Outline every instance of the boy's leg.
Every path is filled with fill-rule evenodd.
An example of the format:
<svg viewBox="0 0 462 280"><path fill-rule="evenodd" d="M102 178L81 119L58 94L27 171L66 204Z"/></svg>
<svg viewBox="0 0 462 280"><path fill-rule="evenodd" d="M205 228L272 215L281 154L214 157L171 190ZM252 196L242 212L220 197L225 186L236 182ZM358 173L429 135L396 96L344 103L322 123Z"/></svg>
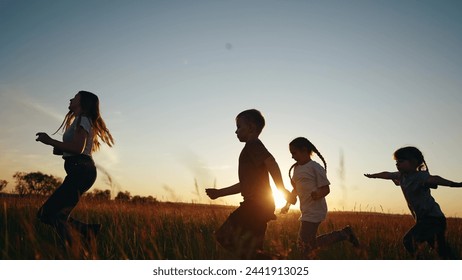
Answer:
<svg viewBox="0 0 462 280"><path fill-rule="evenodd" d="M267 221L262 220L253 213L249 212L249 208L241 206L234 211L220 228L215 233L218 243L223 247L234 254L241 259L254 259L257 253L263 249L264 238L267 226Z"/></svg>
<svg viewBox="0 0 462 280"><path fill-rule="evenodd" d="M263 246L264 235L257 236L250 230L243 227L243 226L232 219L228 218L222 226L215 233L217 241L222 247L231 252L240 259L252 259L258 250L261 250Z"/></svg>
<svg viewBox="0 0 462 280"><path fill-rule="evenodd" d="M230 251L234 251L234 249L236 241L236 231L238 231L237 226L232 220L231 220L229 216L226 221L220 227L215 233L216 239L219 244L224 248Z"/></svg>
<svg viewBox="0 0 462 280"><path fill-rule="evenodd" d="M267 227L267 223L259 223L254 225L254 227L250 228L244 228L242 235L241 243L239 244L240 258L245 259L266 259L270 256L263 252L264 239Z"/></svg>

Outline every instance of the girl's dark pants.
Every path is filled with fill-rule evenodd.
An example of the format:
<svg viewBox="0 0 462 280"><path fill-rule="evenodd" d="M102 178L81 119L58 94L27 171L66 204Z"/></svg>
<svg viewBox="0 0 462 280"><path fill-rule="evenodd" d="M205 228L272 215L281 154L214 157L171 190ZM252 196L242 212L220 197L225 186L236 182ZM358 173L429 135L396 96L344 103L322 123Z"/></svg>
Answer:
<svg viewBox="0 0 462 280"><path fill-rule="evenodd" d="M72 228L82 233L88 231L88 225L74 219L70 218L70 214L78 202L81 196L92 186L96 179L97 174L94 162L91 157L84 155L76 155L78 156L65 157L64 167L67 174L61 186L57 188L44 204L39 210L37 215L41 222L53 226L64 241L71 241L70 232Z"/></svg>
<svg viewBox="0 0 462 280"><path fill-rule="evenodd" d="M348 241L349 235L344 232L345 229L333 231L322 235L317 236L317 233L320 222L315 223L306 221L301 221L300 224L298 240L299 246L301 249L304 257L309 257L310 253L312 253L314 249L328 246L332 244L346 240Z"/></svg>
<svg viewBox="0 0 462 280"><path fill-rule="evenodd" d="M405 235L403 239L403 243L408 252L414 255L416 252L416 248L418 243L428 242L428 243L432 248L436 249L439 255L443 259L453 259L454 257L451 250L446 241L445 235L446 227L446 217L423 217L425 218L418 219L416 223Z"/></svg>

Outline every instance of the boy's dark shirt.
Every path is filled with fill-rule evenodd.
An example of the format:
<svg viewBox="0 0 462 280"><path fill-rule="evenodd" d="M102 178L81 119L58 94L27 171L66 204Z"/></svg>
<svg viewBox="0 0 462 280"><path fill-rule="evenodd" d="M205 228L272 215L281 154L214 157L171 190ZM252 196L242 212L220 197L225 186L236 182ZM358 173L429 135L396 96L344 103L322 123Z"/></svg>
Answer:
<svg viewBox="0 0 462 280"><path fill-rule="evenodd" d="M244 203L250 203L258 205L269 211L274 211L274 201L269 181L269 174L264 162L268 158L273 156L271 154L266 148L260 140L256 139L248 142L246 144L241 152L239 159L239 166L238 170L239 174L239 180L241 189L241 193L244 199Z"/></svg>

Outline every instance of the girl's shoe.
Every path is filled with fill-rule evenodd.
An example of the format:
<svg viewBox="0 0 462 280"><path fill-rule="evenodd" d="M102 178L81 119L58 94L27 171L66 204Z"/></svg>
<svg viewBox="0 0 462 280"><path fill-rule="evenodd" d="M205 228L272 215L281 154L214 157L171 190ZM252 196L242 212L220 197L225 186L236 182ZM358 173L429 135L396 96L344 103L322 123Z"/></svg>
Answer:
<svg viewBox="0 0 462 280"><path fill-rule="evenodd" d="M353 246L357 248L360 246L359 241L352 229L351 226L347 225L342 231L347 235L348 239L349 242L352 243Z"/></svg>

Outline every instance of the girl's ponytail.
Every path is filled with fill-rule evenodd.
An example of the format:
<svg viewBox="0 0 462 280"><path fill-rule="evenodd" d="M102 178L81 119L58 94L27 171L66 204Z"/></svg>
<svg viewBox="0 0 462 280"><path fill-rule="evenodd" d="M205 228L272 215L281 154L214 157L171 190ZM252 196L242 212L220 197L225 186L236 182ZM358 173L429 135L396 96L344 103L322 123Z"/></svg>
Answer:
<svg viewBox="0 0 462 280"><path fill-rule="evenodd" d="M322 161L323 162L326 173L327 173L327 164L324 158L314 145L313 146L314 149L313 150Z"/></svg>

